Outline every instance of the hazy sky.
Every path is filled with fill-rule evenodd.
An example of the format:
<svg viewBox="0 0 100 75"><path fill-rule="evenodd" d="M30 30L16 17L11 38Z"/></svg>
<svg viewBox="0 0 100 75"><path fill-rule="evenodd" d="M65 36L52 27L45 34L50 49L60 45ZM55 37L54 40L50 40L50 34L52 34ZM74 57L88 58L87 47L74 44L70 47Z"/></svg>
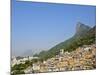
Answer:
<svg viewBox="0 0 100 75"><path fill-rule="evenodd" d="M88 25L93 26L95 25L95 10L96 10L95 6L86 6L62 4L53 4L45 3L27 2L21 2L13 0L12 5L12 51L13 55L20 55L24 52L28 50L32 50L36 52L38 52L42 50L47 50L54 46L55 45L71 37L75 32L76 23L79 21L83 23Z"/></svg>

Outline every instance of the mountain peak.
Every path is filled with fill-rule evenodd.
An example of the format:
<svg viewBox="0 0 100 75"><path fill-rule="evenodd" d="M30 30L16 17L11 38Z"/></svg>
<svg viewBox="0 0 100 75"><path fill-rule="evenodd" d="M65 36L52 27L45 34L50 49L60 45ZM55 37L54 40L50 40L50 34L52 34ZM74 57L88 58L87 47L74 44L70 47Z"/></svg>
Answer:
<svg viewBox="0 0 100 75"><path fill-rule="evenodd" d="M76 28L77 27L78 28L82 26L84 26L84 24L80 22L77 22Z"/></svg>
<svg viewBox="0 0 100 75"><path fill-rule="evenodd" d="M88 26L80 22L78 22L76 26L76 33L77 35L81 35L89 30L91 27Z"/></svg>

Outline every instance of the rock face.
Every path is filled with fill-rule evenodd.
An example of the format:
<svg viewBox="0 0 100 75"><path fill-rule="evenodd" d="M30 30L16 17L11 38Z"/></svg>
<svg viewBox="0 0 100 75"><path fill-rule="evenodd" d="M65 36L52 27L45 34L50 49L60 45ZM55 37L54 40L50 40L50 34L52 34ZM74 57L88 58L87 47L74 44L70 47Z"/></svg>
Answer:
<svg viewBox="0 0 100 75"><path fill-rule="evenodd" d="M29 66L25 71L25 73L36 73L45 72L66 71L81 70L89 70L96 69L96 26L95 26L92 28L88 26L86 26L86 25L79 22L78 24L77 22L76 28L76 32L74 36L69 39L64 41L50 49L51 50L45 51L41 51L39 55L36 55L41 59L42 59L41 57L45 58L45 60L40 60L43 62L40 62L34 63L33 67L34 71L32 71L32 67L30 68ZM16 72L16 68L15 70L11 72L13 73ZM36 70L38 67L38 71ZM21 71L23 71L22 69ZM70 50L72 51L69 51Z"/></svg>
<svg viewBox="0 0 100 75"><path fill-rule="evenodd" d="M96 26L95 26L89 30L88 33L88 34L95 35L96 35Z"/></svg>
<svg viewBox="0 0 100 75"><path fill-rule="evenodd" d="M80 36L84 34L92 28L80 22L78 22L76 26L76 31L75 35L78 36Z"/></svg>
<svg viewBox="0 0 100 75"><path fill-rule="evenodd" d="M97 28L95 26L92 28L80 22L79 21L76 25L76 31L74 35L70 38L60 43L53 47L44 54L40 53L39 56L40 57L42 57L43 54L43 57L51 58L51 57L55 56L58 51L58 50L63 49L70 52L71 51L75 50L76 48L82 45L83 45L87 44L88 41L88 44L94 43L95 43L95 30L96 32L95 28Z"/></svg>

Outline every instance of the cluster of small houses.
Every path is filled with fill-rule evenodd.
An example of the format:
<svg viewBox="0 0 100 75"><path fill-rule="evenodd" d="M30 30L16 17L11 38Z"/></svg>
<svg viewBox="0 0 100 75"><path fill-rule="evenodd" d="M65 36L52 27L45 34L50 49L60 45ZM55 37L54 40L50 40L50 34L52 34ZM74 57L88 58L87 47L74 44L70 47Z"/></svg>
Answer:
<svg viewBox="0 0 100 75"><path fill-rule="evenodd" d="M65 71L80 70L82 70L95 69L96 65L96 48L95 44L91 44L93 45L85 45L76 49L75 51L69 52L64 52L64 49L61 49L59 54L54 57L42 62L41 64L41 62L33 63L33 66L29 66L28 68L23 71L26 73L32 73L34 70L34 73L49 72ZM16 65L14 64L18 64L23 63L24 64L26 60L30 60L31 61L33 59L38 59L38 57L27 57L29 58L25 58L18 60L17 61L15 57L12 62L12 66Z"/></svg>

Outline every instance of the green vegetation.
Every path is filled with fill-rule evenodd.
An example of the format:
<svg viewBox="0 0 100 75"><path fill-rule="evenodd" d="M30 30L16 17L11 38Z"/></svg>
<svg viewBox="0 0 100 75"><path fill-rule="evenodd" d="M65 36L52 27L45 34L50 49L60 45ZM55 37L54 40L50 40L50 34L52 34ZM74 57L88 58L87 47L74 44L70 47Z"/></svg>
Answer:
<svg viewBox="0 0 100 75"><path fill-rule="evenodd" d="M12 75L20 74L24 74L24 71L22 70L24 70L30 66L32 66L32 62L30 61L25 61L25 64L20 63L22 64L17 64L12 67L11 68L11 72L13 72L13 74Z"/></svg>
<svg viewBox="0 0 100 75"><path fill-rule="evenodd" d="M92 28L87 27L87 28L85 27L83 26L81 26L81 28L78 28L78 32L76 32L76 34L71 38L55 46L49 50L48 51L44 51L40 52L37 56L39 56L41 60L45 60L49 58L54 57L60 49L64 49L66 51L70 52L83 45L88 45L94 43L95 43L96 40L95 37L96 39L95 30L96 27L95 26ZM83 28L84 27L84 28L84 32L82 28ZM81 31L82 29L82 33Z"/></svg>
<svg viewBox="0 0 100 75"><path fill-rule="evenodd" d="M24 74L24 70L28 68L30 65L31 67L33 63L42 62L45 60L47 60L49 58L54 57L59 54L59 50L61 49L65 49L63 50L70 52L74 50L79 47L83 46L84 45L89 45L95 43L96 43L96 29L95 31L96 27L95 25L93 28L91 28L82 26L83 24L81 26L79 25L78 24L77 30L75 35L69 39L64 41L65 42L62 42L59 44L50 49L51 50L46 51L42 51L38 54L32 55L40 58L38 60L37 58L30 61L25 61L25 63L23 64L18 64L14 65L11 69L11 72L13 72L12 75L20 74ZM85 65L91 66L91 64L87 64ZM16 58L19 59L21 59L21 57ZM95 67L95 64L92 66ZM34 71L31 72L34 73ZM95 56L94 57L95 59Z"/></svg>
<svg viewBox="0 0 100 75"><path fill-rule="evenodd" d="M15 70L13 74L10 75L12 75L23 74L25 74L24 71L20 70Z"/></svg>

